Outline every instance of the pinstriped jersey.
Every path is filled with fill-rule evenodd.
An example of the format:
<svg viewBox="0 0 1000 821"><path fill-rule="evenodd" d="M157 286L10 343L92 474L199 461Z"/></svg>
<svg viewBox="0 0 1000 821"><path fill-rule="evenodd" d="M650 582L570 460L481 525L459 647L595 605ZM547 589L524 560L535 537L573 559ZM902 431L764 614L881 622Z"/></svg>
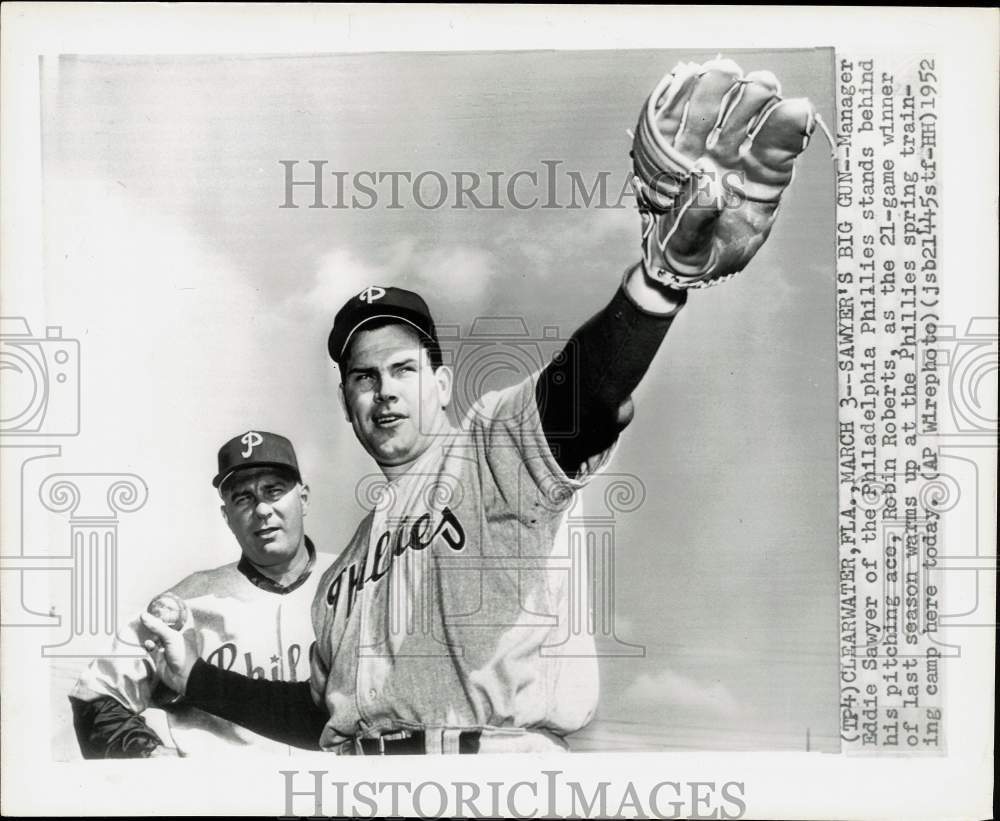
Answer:
<svg viewBox="0 0 1000 821"><path fill-rule="evenodd" d="M568 478L553 457L543 433L535 399L535 377L484 397L472 408L461 426L436 439L406 472L379 487L374 506L320 582L312 612L317 641L311 679L314 699L326 703L331 715L320 740L328 750L353 737L377 735L403 729L518 727L567 734L587 724L596 709L598 690L596 655L592 635L568 629L569 586L587 570L552 560L568 555L565 516L577 490L607 461L607 452L592 460L575 479Z"/></svg>
<svg viewBox="0 0 1000 821"><path fill-rule="evenodd" d="M310 673L309 654L313 639L309 610L321 574L312 570L316 554L308 541L311 560L308 572L284 589L258 574L246 560L192 574L168 590L188 604L201 658L211 664L253 678L289 681L306 681ZM171 737L161 740L184 756L205 756L219 751L289 754L293 749L180 702L169 706L166 717ZM110 696L136 713L168 703L174 693L164 690L149 656L130 658L101 658L94 661L84 672L70 695L87 702L101 696ZM137 618L121 629L115 647L119 649L132 645L141 653L140 631L144 631Z"/></svg>

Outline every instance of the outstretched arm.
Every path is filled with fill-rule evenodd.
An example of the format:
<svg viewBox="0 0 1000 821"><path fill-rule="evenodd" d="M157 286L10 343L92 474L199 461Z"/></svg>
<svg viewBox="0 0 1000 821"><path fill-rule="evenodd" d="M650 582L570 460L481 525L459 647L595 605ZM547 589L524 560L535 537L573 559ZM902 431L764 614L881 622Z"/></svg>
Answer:
<svg viewBox="0 0 1000 821"><path fill-rule="evenodd" d="M640 264L629 270L610 303L572 335L561 355L544 369L536 385L536 399L547 441L555 457L567 475L573 476L588 458L607 449L632 418L631 394L644 376L674 319L687 300L685 292L649 282Z"/></svg>
<svg viewBox="0 0 1000 821"><path fill-rule="evenodd" d="M633 186L641 219L642 264L631 269L610 304L573 335L560 362L553 362L542 372L535 392L546 438L559 464L572 476L588 458L606 449L632 417L630 394L641 380L689 290L723 283L745 267L766 240L775 220L781 195L793 179L795 159L805 149L819 118L809 100L783 98L779 81L770 71L755 71L744 76L738 64L721 58L699 65L683 62L661 80L642 107L632 144Z"/></svg>

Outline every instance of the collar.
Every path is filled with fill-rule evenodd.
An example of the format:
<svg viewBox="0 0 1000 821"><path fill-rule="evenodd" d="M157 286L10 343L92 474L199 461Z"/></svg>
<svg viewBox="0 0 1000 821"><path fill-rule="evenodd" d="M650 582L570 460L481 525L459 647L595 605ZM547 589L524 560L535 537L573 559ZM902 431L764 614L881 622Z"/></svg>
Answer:
<svg viewBox="0 0 1000 821"><path fill-rule="evenodd" d="M428 475L437 475L437 469L428 470L429 466L434 466L441 458L441 453L463 432L450 424L438 434L434 436L431 443L425 451L407 466L405 470L391 479L383 474L383 478L386 486L394 486L408 482L413 478L426 479Z"/></svg>
<svg viewBox="0 0 1000 821"><path fill-rule="evenodd" d="M238 563L237 568L252 584L265 591L282 595L290 593L300 587L309 577L314 568L316 555L314 545L306 535L305 544L308 555L308 560L305 568L298 578L288 585L282 585L263 574L244 556Z"/></svg>

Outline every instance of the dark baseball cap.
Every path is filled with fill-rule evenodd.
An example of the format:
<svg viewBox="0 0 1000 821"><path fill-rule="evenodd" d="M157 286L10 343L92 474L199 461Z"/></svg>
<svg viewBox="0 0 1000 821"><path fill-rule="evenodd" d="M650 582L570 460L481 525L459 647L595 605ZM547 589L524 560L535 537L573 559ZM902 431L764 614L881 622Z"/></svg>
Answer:
<svg viewBox="0 0 1000 821"><path fill-rule="evenodd" d="M297 480L302 481L293 446L287 438L276 434L263 431L250 430L231 439L222 446L218 452L218 472L211 483L218 488L237 471L253 468L269 467L286 470L294 475Z"/></svg>
<svg viewBox="0 0 1000 821"><path fill-rule="evenodd" d="M328 341L328 350L332 359L340 365L354 334L366 324L376 320L397 320L410 325L438 346L437 331L426 302L414 292L400 288L370 285L345 303L336 315Z"/></svg>

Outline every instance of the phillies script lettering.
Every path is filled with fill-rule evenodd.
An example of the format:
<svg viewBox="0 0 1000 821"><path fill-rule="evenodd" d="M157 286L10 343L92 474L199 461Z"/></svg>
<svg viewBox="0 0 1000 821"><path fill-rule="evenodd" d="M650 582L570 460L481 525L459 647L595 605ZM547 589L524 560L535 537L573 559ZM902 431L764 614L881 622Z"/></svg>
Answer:
<svg viewBox="0 0 1000 821"><path fill-rule="evenodd" d="M356 598L367 582L377 583L388 573L394 560L408 549L420 552L439 537L454 551L462 551L466 542L466 534L461 523L449 507L444 507L438 525L432 529L431 513L425 513L411 523L410 519L404 518L394 527L382 533L375 542L374 550L367 551L363 561L354 563L342 569L329 586L326 595L327 604L332 608L337 608L346 581L345 618L350 616Z"/></svg>
<svg viewBox="0 0 1000 821"><path fill-rule="evenodd" d="M237 660L241 655L245 666L245 675L250 678L259 679L268 678L268 672L262 667L255 665L252 652L241 652L234 642L226 642L207 656L204 661L225 670L232 670ZM300 644L291 644L287 650L287 663L288 669L287 676L281 668L282 659L277 655L270 655L270 680L278 680L299 681L298 672L298 665L302 655Z"/></svg>

